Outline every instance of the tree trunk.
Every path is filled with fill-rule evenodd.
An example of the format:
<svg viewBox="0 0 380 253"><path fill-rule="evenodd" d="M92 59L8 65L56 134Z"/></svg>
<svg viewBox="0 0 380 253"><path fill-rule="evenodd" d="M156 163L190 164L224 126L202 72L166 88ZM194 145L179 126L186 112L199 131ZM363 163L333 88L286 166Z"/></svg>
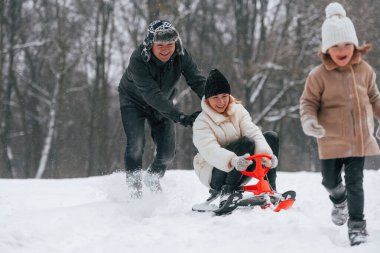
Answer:
<svg viewBox="0 0 380 253"><path fill-rule="evenodd" d="M10 139L10 132L12 123L11 110L12 88L16 87L17 83L14 70L14 64L15 52L13 48L17 42L16 38L17 30L18 32L19 20L21 13L22 1L19 0L9 1L8 14L8 46L9 50L8 55L8 79L5 87L3 100L5 104L2 109L2 125L1 146L5 167L2 171L2 177L11 177L15 176L15 171L12 164L12 159L13 157L11 144Z"/></svg>
<svg viewBox="0 0 380 253"><path fill-rule="evenodd" d="M50 107L49 116L48 129L43 148L40 161L37 172L35 178L42 178L43 175L46 170L47 163L52 145L56 124L57 102L58 97L60 88L60 77L59 75L55 77L55 85L53 94Z"/></svg>
<svg viewBox="0 0 380 253"><path fill-rule="evenodd" d="M107 44L107 38L109 31L111 14L113 10L111 3L100 1L96 18L96 25L95 36L96 40L95 45L96 67L95 79L92 96L89 134L88 141L88 145L89 153L87 169L87 175L91 176L104 174L108 172L108 168L106 156L104 150L108 150L109 122L108 116L109 100L109 87L106 76L106 62L107 54L106 50Z"/></svg>

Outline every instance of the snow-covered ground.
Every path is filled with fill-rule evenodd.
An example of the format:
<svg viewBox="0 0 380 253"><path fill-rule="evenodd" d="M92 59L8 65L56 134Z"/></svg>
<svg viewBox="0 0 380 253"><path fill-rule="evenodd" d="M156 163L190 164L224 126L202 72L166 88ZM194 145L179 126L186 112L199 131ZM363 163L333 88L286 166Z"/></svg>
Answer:
<svg viewBox="0 0 380 253"><path fill-rule="evenodd" d="M113 253L157 252L168 253L196 252L219 253L242 252L321 253L358 252L375 253L380 249L380 200L379 193L380 171L365 171L365 195L366 199L365 212L370 235L368 243L355 247L349 247L346 225L341 227L334 226L330 220L330 212L331 206L326 193L320 183L321 177L319 173L278 173L278 191L297 190L297 200L292 209L276 213L258 208L250 210L237 210L229 216L218 217L208 213L191 212L192 205L203 201L208 195L206 188L200 184L192 171L172 170L167 172L162 182L164 194L154 195L145 190L143 200L129 200L123 172L107 176L77 179L49 180L0 180L0 253L22 252L33 253L73 252L78 253L96 252Z"/></svg>

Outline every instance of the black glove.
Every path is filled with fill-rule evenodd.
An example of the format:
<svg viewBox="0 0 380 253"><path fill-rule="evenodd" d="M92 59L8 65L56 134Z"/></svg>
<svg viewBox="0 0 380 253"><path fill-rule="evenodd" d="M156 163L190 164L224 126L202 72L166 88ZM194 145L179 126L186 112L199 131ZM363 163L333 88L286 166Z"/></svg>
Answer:
<svg viewBox="0 0 380 253"><path fill-rule="evenodd" d="M202 111L197 111L192 114L191 115L192 119L193 117L193 123L195 120L201 112Z"/></svg>
<svg viewBox="0 0 380 253"><path fill-rule="evenodd" d="M185 127L189 126L192 127L195 120L201 112L202 111L197 111L192 114L190 115L181 114L180 118L179 119L179 123Z"/></svg>
<svg viewBox="0 0 380 253"><path fill-rule="evenodd" d="M181 114L179 118L179 123L185 127L189 127L188 126L192 127L193 123L195 119L195 118L192 117L192 115L189 115Z"/></svg>

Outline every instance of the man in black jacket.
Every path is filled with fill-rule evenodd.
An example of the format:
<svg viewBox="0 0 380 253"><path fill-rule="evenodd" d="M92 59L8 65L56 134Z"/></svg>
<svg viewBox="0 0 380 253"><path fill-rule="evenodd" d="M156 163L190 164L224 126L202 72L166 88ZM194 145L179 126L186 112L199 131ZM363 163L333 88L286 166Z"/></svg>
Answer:
<svg viewBox="0 0 380 253"><path fill-rule="evenodd" d="M123 75L118 87L120 102L122 121L127 140L125 155L125 162L127 182L132 198L142 198L142 182L153 191L161 191L161 186L159 181L174 158L175 152L175 123L179 123L186 127L192 125L198 113L187 115L178 110L173 104L173 100L176 90L176 86L182 74L185 78L187 83L200 99L204 94L205 77L200 72L189 53L183 47L178 33L170 22L162 20L156 20L149 25L145 41L132 53L127 69ZM142 179L142 160L145 142L145 134L144 129L146 119L150 126L152 137L156 146L155 158L148 168L143 180Z"/></svg>

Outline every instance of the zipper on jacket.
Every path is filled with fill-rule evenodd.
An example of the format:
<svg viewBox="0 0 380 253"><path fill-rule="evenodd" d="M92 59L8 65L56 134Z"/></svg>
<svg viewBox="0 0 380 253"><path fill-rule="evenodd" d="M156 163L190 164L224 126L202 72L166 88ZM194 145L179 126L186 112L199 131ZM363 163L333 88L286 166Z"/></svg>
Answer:
<svg viewBox="0 0 380 253"><path fill-rule="evenodd" d="M353 125L353 135L356 136L356 130L354 129L356 129L354 116L354 112L353 111L349 112L351 113L351 118Z"/></svg>
<svg viewBox="0 0 380 253"><path fill-rule="evenodd" d="M365 151L364 148L364 142L363 129L361 112L360 103L360 99L358 93L358 83L357 85L355 74L352 65L350 65L351 74L352 74L354 93L355 94L356 102L358 113L358 133L360 140L360 152L361 156L364 156Z"/></svg>

